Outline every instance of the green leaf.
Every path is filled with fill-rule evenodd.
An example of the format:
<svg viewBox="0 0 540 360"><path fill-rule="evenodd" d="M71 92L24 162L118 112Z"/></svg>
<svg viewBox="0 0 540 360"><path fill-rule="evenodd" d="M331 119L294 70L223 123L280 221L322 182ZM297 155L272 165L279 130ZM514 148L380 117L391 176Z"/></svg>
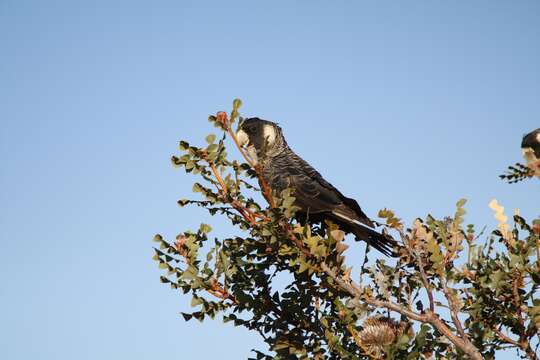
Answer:
<svg viewBox="0 0 540 360"><path fill-rule="evenodd" d="M442 269L443 256L440 249L439 245L436 240L435 237L431 237L428 242L427 245L427 249L431 254L429 258L433 263L435 268L439 270Z"/></svg>
<svg viewBox="0 0 540 360"><path fill-rule="evenodd" d="M216 144L212 144L207 147L207 151L210 153L213 153L217 151L218 149L218 145Z"/></svg>
<svg viewBox="0 0 540 360"><path fill-rule="evenodd" d="M184 151L188 149L189 147L189 143L185 141L180 141L179 144L179 149Z"/></svg>
<svg viewBox="0 0 540 360"><path fill-rule="evenodd" d="M309 269L310 267L310 266L305 260L301 259L300 262L300 266L298 272L298 273L302 273Z"/></svg>
<svg viewBox="0 0 540 360"><path fill-rule="evenodd" d="M187 269L183 272L181 277L186 280L195 280L197 277L197 270L195 267L191 266L189 266L188 269Z"/></svg>
<svg viewBox="0 0 540 360"><path fill-rule="evenodd" d="M203 300L200 298L196 296L193 296L192 299L191 303L191 307L195 307L199 305L203 304Z"/></svg>
<svg viewBox="0 0 540 360"><path fill-rule="evenodd" d="M177 202L180 207L184 207L186 205L190 202L188 199L179 199L181 200L177 200L179 201Z"/></svg>
<svg viewBox="0 0 540 360"><path fill-rule="evenodd" d="M198 183L194 183L192 190L192 191L196 193L198 192L202 192L204 190L202 186Z"/></svg>
<svg viewBox="0 0 540 360"><path fill-rule="evenodd" d="M240 99L236 98L235 100L234 98L233 105L233 109L234 111L238 111L238 110L242 105L242 101Z"/></svg>
<svg viewBox="0 0 540 360"><path fill-rule="evenodd" d="M188 321L192 319L193 317L193 315L191 314L185 313L181 313L181 314L186 322L187 321Z"/></svg>
<svg viewBox="0 0 540 360"><path fill-rule="evenodd" d="M201 232L206 234L207 233L211 232L212 230L211 226L207 224L204 224L204 223L200 225L200 230Z"/></svg>

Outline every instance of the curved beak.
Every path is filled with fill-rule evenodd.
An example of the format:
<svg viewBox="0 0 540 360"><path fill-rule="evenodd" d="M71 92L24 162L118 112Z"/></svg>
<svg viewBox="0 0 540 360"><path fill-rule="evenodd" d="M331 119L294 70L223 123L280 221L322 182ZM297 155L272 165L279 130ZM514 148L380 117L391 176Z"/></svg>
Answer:
<svg viewBox="0 0 540 360"><path fill-rule="evenodd" d="M237 131L236 136L240 146L243 147L249 144L249 138L246 132L241 129Z"/></svg>

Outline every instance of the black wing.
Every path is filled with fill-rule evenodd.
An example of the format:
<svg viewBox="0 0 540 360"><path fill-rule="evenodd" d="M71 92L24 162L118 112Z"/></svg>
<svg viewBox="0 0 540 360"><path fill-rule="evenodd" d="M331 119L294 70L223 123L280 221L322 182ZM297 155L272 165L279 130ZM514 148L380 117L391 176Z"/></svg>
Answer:
<svg viewBox="0 0 540 360"><path fill-rule="evenodd" d="M304 160L295 154L288 156L287 162L283 166L279 172L283 178L283 188L290 187L294 189L296 200L296 205L309 214L328 213L336 212L351 218L371 227L373 223L361 209L356 201L346 197L337 189L323 178L320 173L311 166Z"/></svg>
<svg viewBox="0 0 540 360"><path fill-rule="evenodd" d="M344 196L341 192L323 178L319 172L294 153L290 153L275 164L276 168L271 187L282 190L289 187L294 189L295 203L308 217L317 221L326 218L330 218L339 225L342 230L353 233L359 239L365 241L386 255L391 255L395 242L391 237L379 233L372 229L374 224L361 209L355 200Z"/></svg>

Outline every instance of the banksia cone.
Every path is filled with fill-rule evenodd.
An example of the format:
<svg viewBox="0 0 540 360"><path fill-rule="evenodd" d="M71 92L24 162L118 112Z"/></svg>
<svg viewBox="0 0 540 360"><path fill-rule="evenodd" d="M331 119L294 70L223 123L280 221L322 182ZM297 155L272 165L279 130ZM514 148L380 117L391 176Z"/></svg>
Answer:
<svg viewBox="0 0 540 360"><path fill-rule="evenodd" d="M363 348L377 358L381 356L385 348L393 343L402 335L408 325L403 322L398 322L391 318L385 317L369 317L363 324L363 329L357 333L357 339Z"/></svg>

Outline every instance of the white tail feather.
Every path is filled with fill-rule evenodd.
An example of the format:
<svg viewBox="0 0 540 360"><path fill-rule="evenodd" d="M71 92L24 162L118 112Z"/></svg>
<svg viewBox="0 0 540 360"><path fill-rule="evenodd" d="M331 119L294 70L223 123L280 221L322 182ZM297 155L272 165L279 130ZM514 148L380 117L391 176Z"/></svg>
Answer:
<svg viewBox="0 0 540 360"><path fill-rule="evenodd" d="M366 226L366 224L360 222L360 221L353 219L350 218L342 214L335 211L332 211L332 215L333 214L343 219L356 224L365 228L371 229L370 227Z"/></svg>

